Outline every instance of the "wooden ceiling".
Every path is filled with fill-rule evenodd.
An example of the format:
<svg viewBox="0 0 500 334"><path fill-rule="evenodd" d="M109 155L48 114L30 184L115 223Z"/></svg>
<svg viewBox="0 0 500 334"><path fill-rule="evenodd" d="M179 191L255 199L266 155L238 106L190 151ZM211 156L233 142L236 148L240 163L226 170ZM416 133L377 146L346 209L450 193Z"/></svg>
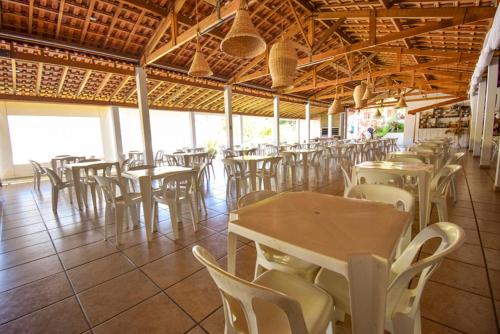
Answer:
<svg viewBox="0 0 500 334"><path fill-rule="evenodd" d="M214 73L213 79L193 79L185 74L194 55L196 31L195 0L0 0L0 99L37 100L132 106L137 102L133 68L139 64L147 67L150 105L155 108L223 112L223 85L233 84L235 114L272 115L272 94L266 54L249 60L232 57L220 51L220 43L229 29L240 0L198 0L200 39L202 49ZM491 6L492 1L382 0L256 0L248 2L253 22L269 46L283 34L294 40L299 58L299 66L294 88L280 93L282 117L303 117L305 100L311 99L314 113L322 113L337 93L346 105L351 103L352 90L360 81L368 78L373 82L380 97L389 96L400 89L410 94L443 93L452 97L466 96L469 80L496 8Z"/></svg>

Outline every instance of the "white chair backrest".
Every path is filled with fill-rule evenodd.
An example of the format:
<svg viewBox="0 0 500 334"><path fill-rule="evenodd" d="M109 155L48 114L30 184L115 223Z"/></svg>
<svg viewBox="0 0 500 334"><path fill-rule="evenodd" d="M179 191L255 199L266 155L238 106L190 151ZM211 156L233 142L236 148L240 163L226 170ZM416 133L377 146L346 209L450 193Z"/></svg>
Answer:
<svg viewBox="0 0 500 334"><path fill-rule="evenodd" d="M46 168L44 169L52 185L53 186L57 186L61 187L63 184L62 180L61 179L58 174L51 169L50 168Z"/></svg>
<svg viewBox="0 0 500 334"><path fill-rule="evenodd" d="M226 158L222 160L226 171L229 176L234 176L243 175L243 174L245 170L245 164L242 162L237 161L232 158Z"/></svg>
<svg viewBox="0 0 500 334"><path fill-rule="evenodd" d="M249 205L260 201L270 197L274 196L278 193L274 191L261 190L263 191L256 191L248 193L239 198L237 205L239 209Z"/></svg>
<svg viewBox="0 0 500 334"><path fill-rule="evenodd" d="M344 185L345 189L346 189L350 188L352 183L351 181L350 172L351 174L352 165L351 161L346 159L343 159L341 162L340 166L344 181Z"/></svg>
<svg viewBox="0 0 500 334"><path fill-rule="evenodd" d="M349 198L366 199L366 200L392 204L397 210L408 212L413 212L415 204L414 196L406 190L387 185L367 184L361 184L350 187L345 196Z"/></svg>
<svg viewBox="0 0 500 334"><path fill-rule="evenodd" d="M281 155L276 157L273 157L265 160L262 165L262 169L267 173L273 175L274 175L277 173L278 167L279 164L282 159Z"/></svg>
<svg viewBox="0 0 500 334"><path fill-rule="evenodd" d="M246 322L247 331L244 333L255 334L259 334L259 315L254 310L254 306L263 302L272 304L282 310L285 314L289 322L292 334L307 334L308 332L299 302L279 292L273 290L241 279L221 269L213 256L205 249L198 245L193 247L192 251L196 259L207 268L210 275L219 289L223 303L226 326L230 326L236 329L236 321ZM241 328L241 324L237 327Z"/></svg>
<svg viewBox="0 0 500 334"><path fill-rule="evenodd" d="M32 167L34 173L44 173L44 169L41 165L41 164L33 160L29 160L30 163Z"/></svg>
<svg viewBox="0 0 500 334"><path fill-rule="evenodd" d="M126 201L127 197L127 192L122 184L119 179L103 176L94 176L94 178L101 188L104 194L105 200L108 203L116 203L117 194L121 195ZM118 188L119 192L116 192Z"/></svg>
<svg viewBox="0 0 500 334"><path fill-rule="evenodd" d="M357 173L358 180L357 184L382 184L389 185L397 187L402 187L403 183L403 177L398 175L388 173L374 172L365 171L361 171Z"/></svg>
<svg viewBox="0 0 500 334"><path fill-rule="evenodd" d="M463 229L455 224L444 222L440 222L428 226L419 233L410 243L404 251L392 265L390 270L396 275L389 285L388 290L386 311L388 316L392 315L396 308L400 311L414 315L419 308L420 301L425 284L433 272L447 255L454 251L463 244L465 236ZM429 240L434 238L438 238L442 240L434 253L428 257L414 262L417 257L422 246ZM410 281L419 275L418 281L414 288L409 288Z"/></svg>
<svg viewBox="0 0 500 334"><path fill-rule="evenodd" d="M462 168L460 165L448 165L441 168L437 174L435 175L431 181L431 190L442 196L446 195L451 181L453 176Z"/></svg>
<svg viewBox="0 0 500 334"><path fill-rule="evenodd" d="M192 170L193 171L186 171L173 174L168 176L164 178L162 183L161 192L162 196L167 197L173 197L168 195L172 195L177 200L189 196L191 189L193 178L196 177L196 171Z"/></svg>

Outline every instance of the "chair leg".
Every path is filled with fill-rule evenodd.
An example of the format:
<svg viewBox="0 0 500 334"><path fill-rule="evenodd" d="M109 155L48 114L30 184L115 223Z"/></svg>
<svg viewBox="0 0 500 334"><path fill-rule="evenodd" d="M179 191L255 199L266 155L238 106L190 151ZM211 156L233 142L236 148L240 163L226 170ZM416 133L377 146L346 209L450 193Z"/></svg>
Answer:
<svg viewBox="0 0 500 334"><path fill-rule="evenodd" d="M125 207L123 203L119 202L116 203L115 212L115 218L116 238L116 245L118 246L121 242L121 235L123 231L123 222Z"/></svg>
<svg viewBox="0 0 500 334"><path fill-rule="evenodd" d="M109 225L112 212L111 211L110 205L106 204L105 213L104 231L104 240L107 240L108 232L108 225Z"/></svg>
<svg viewBox="0 0 500 334"><path fill-rule="evenodd" d="M198 229L198 216L194 209L193 205L192 200L189 196L187 199L189 206L192 222L194 231L196 232Z"/></svg>
<svg viewBox="0 0 500 334"><path fill-rule="evenodd" d="M57 216L58 198L59 192L59 188L55 186L53 187L52 188L52 210Z"/></svg>
<svg viewBox="0 0 500 334"><path fill-rule="evenodd" d="M445 200L440 200L440 201L436 203L436 205L438 212L439 221L443 222L447 222L448 221L448 217L447 208L446 198L443 199Z"/></svg>
<svg viewBox="0 0 500 334"><path fill-rule="evenodd" d="M93 207L94 211L94 213L97 213L96 193L96 188L95 184L91 184L90 186L90 190L92 198Z"/></svg>
<svg viewBox="0 0 500 334"><path fill-rule="evenodd" d="M67 190L68 188L68 193L69 199L71 204L73 204L72 188L73 187L68 187Z"/></svg>
<svg viewBox="0 0 500 334"><path fill-rule="evenodd" d="M169 206L169 210L172 227L173 232L174 236L174 240L177 240L179 237L179 225L176 218L177 218L176 212L176 210L177 212L175 203L171 203L167 206Z"/></svg>
<svg viewBox="0 0 500 334"><path fill-rule="evenodd" d="M152 213L153 219L153 232L157 232L158 224L159 224L158 209L158 202L155 201L153 205L153 215Z"/></svg>
<svg viewBox="0 0 500 334"><path fill-rule="evenodd" d="M136 203L132 205L128 206L128 208L132 222L134 227L137 227L138 225L138 216Z"/></svg>

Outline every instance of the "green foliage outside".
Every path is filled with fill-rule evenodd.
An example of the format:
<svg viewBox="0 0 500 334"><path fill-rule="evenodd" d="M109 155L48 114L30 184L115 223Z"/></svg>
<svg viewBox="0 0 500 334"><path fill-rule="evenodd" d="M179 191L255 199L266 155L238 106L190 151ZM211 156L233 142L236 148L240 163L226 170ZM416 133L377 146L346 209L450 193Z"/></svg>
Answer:
<svg viewBox="0 0 500 334"><path fill-rule="evenodd" d="M377 137L384 137L386 134L391 133L399 133L404 132L404 122L399 119L396 114L390 118L386 124L381 127L377 127L374 132Z"/></svg>

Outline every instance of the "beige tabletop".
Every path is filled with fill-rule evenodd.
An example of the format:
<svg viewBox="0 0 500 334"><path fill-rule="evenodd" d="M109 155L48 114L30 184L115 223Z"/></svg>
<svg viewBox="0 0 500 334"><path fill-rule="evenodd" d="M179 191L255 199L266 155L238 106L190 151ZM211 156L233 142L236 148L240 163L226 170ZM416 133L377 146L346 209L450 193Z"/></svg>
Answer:
<svg viewBox="0 0 500 334"><path fill-rule="evenodd" d="M352 254L365 253L374 254L390 260L393 255L395 245L399 239L408 221L409 214L395 210L392 205L362 200L352 199L312 192L284 192L265 200L235 211L231 213L231 224L255 231L281 241L295 245L327 256L346 261L348 256Z"/></svg>
<svg viewBox="0 0 500 334"><path fill-rule="evenodd" d="M242 156L234 157L233 160L241 162L247 162L250 175L250 184L252 192L257 190L257 163L261 161L265 161L271 158L273 158L272 156L254 155L244 155Z"/></svg>
<svg viewBox="0 0 500 334"><path fill-rule="evenodd" d="M132 178L150 177L153 179L164 177L171 174L181 172L187 171L191 171L193 168L178 166L164 166L160 167L156 167L154 168L137 170L122 172L122 176Z"/></svg>
<svg viewBox="0 0 500 334"><path fill-rule="evenodd" d="M423 171L432 173L434 166L423 163L394 162L384 161L366 161L361 163L360 163L355 166L357 168L370 169L374 169L392 171L398 170L401 171Z"/></svg>
<svg viewBox="0 0 500 334"><path fill-rule="evenodd" d="M234 274L236 267L237 236L241 236L343 275L349 282L353 333L383 333L386 293L389 282L390 267L403 231L410 222L410 214L396 210L391 205L310 192L285 192L231 213L228 229L228 242L227 265L228 271Z"/></svg>
<svg viewBox="0 0 500 334"><path fill-rule="evenodd" d="M266 160L273 157L274 156L264 155L246 155L242 156L234 157L233 160L240 161L261 161Z"/></svg>

